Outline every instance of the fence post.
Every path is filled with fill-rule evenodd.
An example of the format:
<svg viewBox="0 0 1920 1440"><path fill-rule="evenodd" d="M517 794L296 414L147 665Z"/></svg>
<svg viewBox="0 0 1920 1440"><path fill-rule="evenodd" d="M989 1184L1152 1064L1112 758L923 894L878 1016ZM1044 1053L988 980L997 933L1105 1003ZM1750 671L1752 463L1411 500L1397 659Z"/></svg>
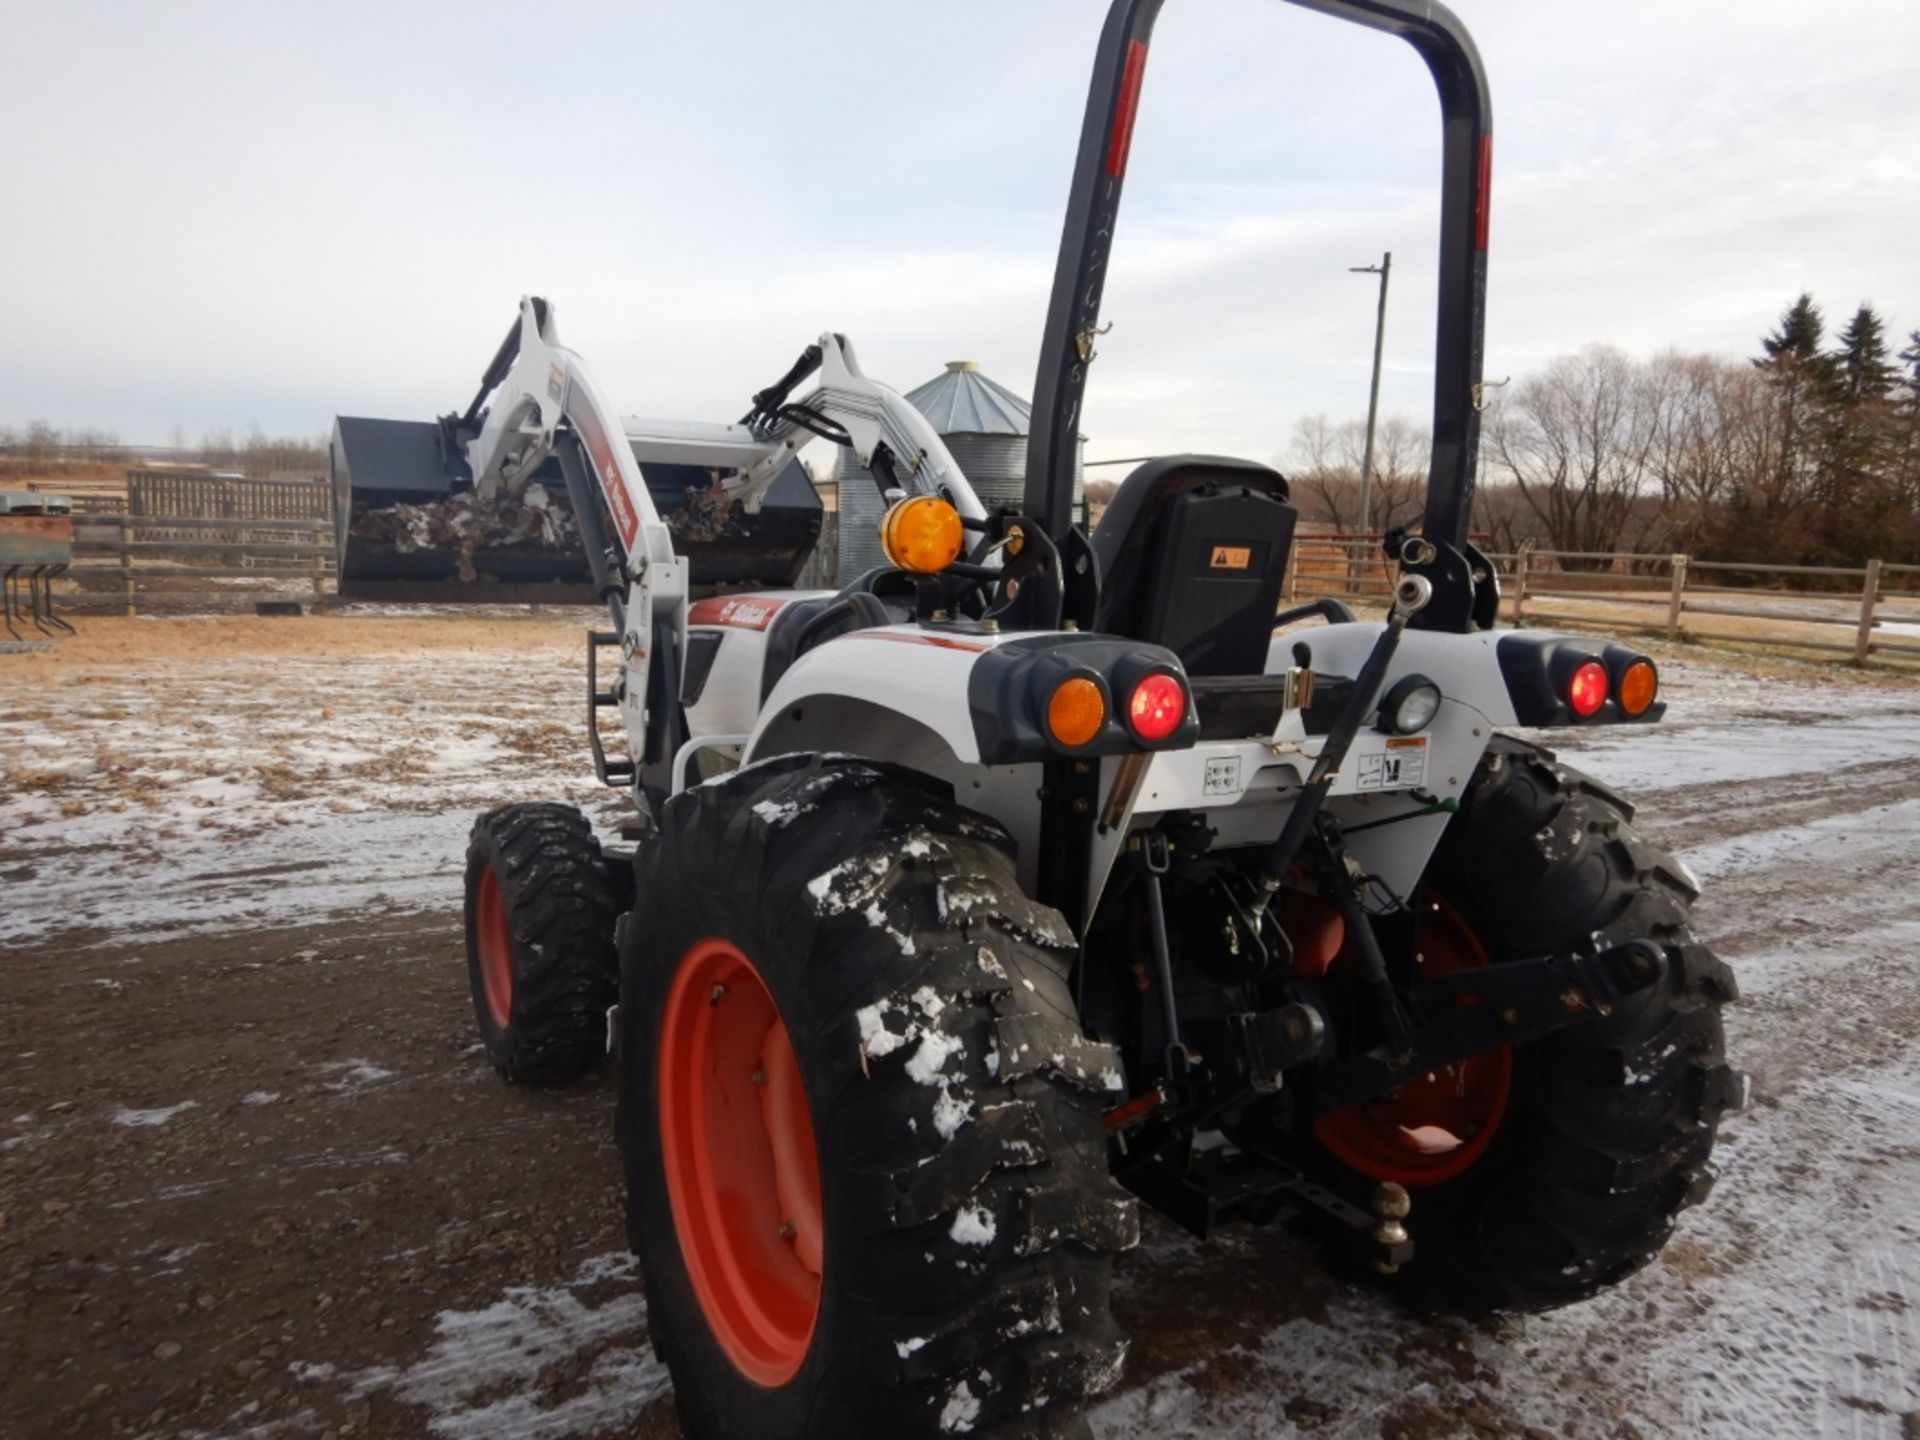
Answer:
<svg viewBox="0 0 1920 1440"><path fill-rule="evenodd" d="M1671 585L1666 628L1666 637L1670 642L1679 639L1689 561L1687 554L1677 553L1670 556Z"/></svg>
<svg viewBox="0 0 1920 1440"><path fill-rule="evenodd" d="M1514 623L1517 628L1523 620L1532 545L1532 541L1523 541L1517 548L1515 560Z"/></svg>
<svg viewBox="0 0 1920 1440"><path fill-rule="evenodd" d="M133 541L133 530L130 520L123 518L120 523L122 585L123 595L123 614L130 617L136 614L134 578L132 574L134 554L131 548Z"/></svg>
<svg viewBox="0 0 1920 1440"><path fill-rule="evenodd" d="M316 597L324 596L324 579L327 556L323 553L313 556L312 594ZM332 525L325 525L316 528L315 537L317 543L323 550L333 542Z"/></svg>
<svg viewBox="0 0 1920 1440"><path fill-rule="evenodd" d="M1290 539L1286 570L1286 599L1290 602L1297 600L1299 584L1299 542L1296 536Z"/></svg>
<svg viewBox="0 0 1920 1440"><path fill-rule="evenodd" d="M1879 589L1882 563L1879 558L1872 558L1867 563L1864 580L1859 621L1856 636L1854 658L1856 663L1865 663L1870 655L1875 614L1879 597Z"/></svg>

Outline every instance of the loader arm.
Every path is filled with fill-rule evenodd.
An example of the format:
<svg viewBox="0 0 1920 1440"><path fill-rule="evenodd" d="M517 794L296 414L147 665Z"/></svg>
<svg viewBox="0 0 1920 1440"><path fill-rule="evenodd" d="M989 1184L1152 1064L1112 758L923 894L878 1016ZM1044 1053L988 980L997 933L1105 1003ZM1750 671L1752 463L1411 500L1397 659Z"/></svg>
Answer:
<svg viewBox="0 0 1920 1440"><path fill-rule="evenodd" d="M597 594L612 616L612 631L599 642L621 647L621 679L597 704L618 704L633 763L609 767L595 748L603 780L656 776L686 739L680 722L681 664L686 651L690 569L645 482L641 462L702 468L711 472L722 512L736 503L751 516L807 443L823 438L850 448L884 490L943 494L969 519L984 520L985 511L962 471L925 417L894 390L866 376L845 336L826 333L776 385L756 395L753 412L736 424L620 418L579 356L559 343L552 306L539 297L524 297L517 326L502 343L465 413L442 420L449 452L463 455L481 505L524 491L551 455L558 458ZM817 374L818 385L796 403L786 397ZM601 517L602 506L613 525L609 535Z"/></svg>
<svg viewBox="0 0 1920 1440"><path fill-rule="evenodd" d="M924 493L947 493L970 519L985 513L953 456L925 418L895 390L865 375L846 336L823 334L780 384L756 397L756 410L738 424L718 425L617 416L577 355L559 344L552 305L537 297L524 297L516 333L508 335L465 414L448 422L462 441L477 496L487 503L502 489L520 490L556 446L562 421L570 422L588 448L595 476L619 531L624 559L637 560L636 546L652 561L672 559L671 537L648 500L635 459L702 466L726 473L719 482L726 499L758 514L767 492L797 454L816 438L848 446L881 483ZM786 401L791 388L817 372L819 386L798 402Z"/></svg>
<svg viewBox="0 0 1920 1440"><path fill-rule="evenodd" d="M772 447L771 453L727 485L751 513L789 457L817 437L847 445L884 490L895 484L911 493L946 493L967 518L984 519L984 509L942 439L922 414L893 389L866 376L847 337L828 333L806 352L780 386L755 396L755 408L742 423ZM796 405L785 402L785 391L818 368L819 387Z"/></svg>
<svg viewBox="0 0 1920 1440"><path fill-rule="evenodd" d="M517 334L510 334L482 381L481 390L454 426L480 500L490 504L501 490L520 491L558 445L563 421L569 423L586 451L592 476L614 522L622 560L634 574L654 563L674 560L671 536L651 500L623 426L578 355L559 344L553 309L543 298L523 297Z"/></svg>

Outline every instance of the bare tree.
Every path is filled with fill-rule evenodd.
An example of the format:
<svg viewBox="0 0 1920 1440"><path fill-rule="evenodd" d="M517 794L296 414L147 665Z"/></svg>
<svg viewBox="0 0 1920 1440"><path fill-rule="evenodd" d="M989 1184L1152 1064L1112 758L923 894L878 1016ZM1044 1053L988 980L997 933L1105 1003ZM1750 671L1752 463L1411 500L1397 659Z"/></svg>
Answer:
<svg viewBox="0 0 1920 1440"><path fill-rule="evenodd" d="M1335 423L1322 413L1300 418L1282 465L1306 514L1344 531L1353 529L1358 519L1358 492L1365 447L1365 424L1358 420ZM1374 468L1369 505L1371 527L1381 531L1416 521L1423 498L1430 442L1425 430L1404 415L1384 418L1377 429Z"/></svg>
<svg viewBox="0 0 1920 1440"><path fill-rule="evenodd" d="M59 453L63 440L62 433L42 418L29 422L22 447L26 459L35 463L43 463L54 459Z"/></svg>
<svg viewBox="0 0 1920 1440"><path fill-rule="evenodd" d="M1775 480L1784 473L1778 458L1777 398L1762 376L1751 367L1713 356L1667 351L1643 367L1654 428L1651 467L1663 500L1659 543L1674 549L1700 545L1715 533L1729 507L1742 501L1755 483Z"/></svg>
<svg viewBox="0 0 1920 1440"><path fill-rule="evenodd" d="M1518 386L1510 398L1503 394L1491 411L1488 432L1491 465L1497 477L1511 480L1557 550L1602 553L1618 549L1636 513L1641 494L1653 478L1659 411L1649 378L1616 348L1597 345L1553 361L1543 373Z"/></svg>

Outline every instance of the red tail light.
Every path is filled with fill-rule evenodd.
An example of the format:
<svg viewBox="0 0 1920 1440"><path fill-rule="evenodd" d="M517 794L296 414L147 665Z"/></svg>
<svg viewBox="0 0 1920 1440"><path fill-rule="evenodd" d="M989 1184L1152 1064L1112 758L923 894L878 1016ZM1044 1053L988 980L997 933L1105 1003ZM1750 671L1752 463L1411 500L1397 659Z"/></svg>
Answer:
<svg viewBox="0 0 1920 1440"><path fill-rule="evenodd" d="M1184 687L1175 675L1157 671L1144 677L1133 688L1127 706L1128 721L1134 733L1142 740L1155 743L1169 738L1180 726L1185 716L1186 698Z"/></svg>
<svg viewBox="0 0 1920 1440"><path fill-rule="evenodd" d="M1590 718L1600 710L1608 698L1609 683L1606 669L1596 661L1588 660L1574 671L1567 684L1567 704L1575 715L1581 718Z"/></svg>

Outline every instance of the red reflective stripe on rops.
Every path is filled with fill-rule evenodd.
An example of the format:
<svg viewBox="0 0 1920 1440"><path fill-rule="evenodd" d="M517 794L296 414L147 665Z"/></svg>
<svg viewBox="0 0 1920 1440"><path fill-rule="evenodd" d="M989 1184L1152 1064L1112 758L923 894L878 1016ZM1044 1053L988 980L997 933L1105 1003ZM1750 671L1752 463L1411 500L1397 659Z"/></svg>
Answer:
<svg viewBox="0 0 1920 1440"><path fill-rule="evenodd" d="M1148 47L1143 41L1134 40L1129 43L1105 167L1108 174L1115 178L1124 178L1141 88Z"/></svg>
<svg viewBox="0 0 1920 1440"><path fill-rule="evenodd" d="M1489 242L1492 135L1489 131L1480 137L1477 162L1477 182L1475 216L1475 249L1483 252L1488 249Z"/></svg>

